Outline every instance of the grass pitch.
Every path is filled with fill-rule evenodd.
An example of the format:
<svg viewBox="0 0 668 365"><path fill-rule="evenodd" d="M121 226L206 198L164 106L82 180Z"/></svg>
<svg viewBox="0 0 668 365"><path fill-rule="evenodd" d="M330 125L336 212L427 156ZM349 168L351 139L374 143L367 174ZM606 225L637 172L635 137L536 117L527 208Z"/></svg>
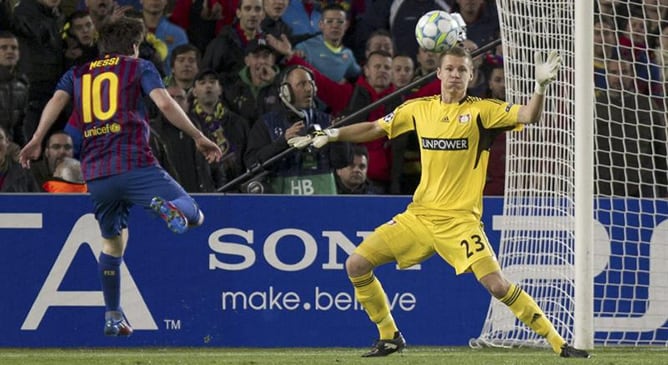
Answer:
<svg viewBox="0 0 668 365"><path fill-rule="evenodd" d="M411 347L404 352L384 358L361 358L360 354L366 349L338 348L286 348L264 349L229 348L152 348L130 349L126 348L74 349L0 349L0 365L108 365L112 364L133 365L209 365L213 364L242 365L277 364L303 365L408 364L428 365L433 364L474 365L511 365L534 364L547 365L556 364L627 365L668 365L668 349L652 347L620 348L598 348L592 351L592 359L562 359L545 349L472 349L465 347Z"/></svg>

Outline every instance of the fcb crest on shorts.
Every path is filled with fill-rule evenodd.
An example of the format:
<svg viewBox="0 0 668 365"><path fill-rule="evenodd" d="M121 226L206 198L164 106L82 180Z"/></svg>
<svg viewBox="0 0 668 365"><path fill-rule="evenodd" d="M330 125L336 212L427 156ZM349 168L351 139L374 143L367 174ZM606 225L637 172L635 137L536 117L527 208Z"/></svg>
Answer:
<svg viewBox="0 0 668 365"><path fill-rule="evenodd" d="M467 123L471 121L471 115L469 114L466 114L458 116L458 121L461 123Z"/></svg>

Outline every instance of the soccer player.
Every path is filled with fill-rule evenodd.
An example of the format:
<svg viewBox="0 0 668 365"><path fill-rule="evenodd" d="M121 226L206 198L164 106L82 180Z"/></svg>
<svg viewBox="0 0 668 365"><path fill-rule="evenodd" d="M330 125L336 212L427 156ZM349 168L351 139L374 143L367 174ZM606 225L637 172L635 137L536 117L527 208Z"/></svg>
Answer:
<svg viewBox="0 0 668 365"><path fill-rule="evenodd" d="M524 323L548 341L554 351L564 357L589 357L588 353L568 345L532 298L518 286L505 278L481 224L482 194L485 183L489 149L494 137L506 130L521 129L522 125L539 121L542 113L545 87L555 79L562 60L557 52L552 51L545 62L538 52L535 58L535 92L526 105L514 105L501 101L467 96L466 90L473 76L473 62L470 53L463 48L455 47L441 54L438 63L437 76L441 84L441 94L407 101L382 119L355 124L338 129L327 129L302 138L311 138L312 146L319 147L331 141L363 142L386 136L393 138L411 130L417 133L420 143L422 176L411 203L405 211L379 227L361 243L346 261L346 268L357 298L379 330L380 338L365 357L385 356L403 349L406 343L390 312L386 294L372 270L377 266L396 261L402 269L417 264L437 253L454 268L457 274L472 272L480 283L495 297L505 304Z"/></svg>
<svg viewBox="0 0 668 365"><path fill-rule="evenodd" d="M30 167L30 161L39 157L43 138L63 108L72 100L75 108L66 130L81 142L80 153L83 176L87 183L102 236L103 247L98 264L106 310L105 317L104 334L110 336L129 336L132 332L120 306L120 267L128 236L127 224L130 207L134 205L150 208L163 218L171 230L178 233L185 232L189 226L201 225L204 217L197 204L159 165L150 150L149 141L150 128L147 120L143 96L148 95L162 112L172 123L194 139L198 150L204 154L209 162L219 161L222 153L218 146L207 138L193 125L177 103L167 93L157 71L151 62L138 58L139 46L143 39L145 30L142 20L124 17L104 24L99 31L99 46L103 57L73 68L63 75L52 97L43 111L39 125L31 140L20 152L20 161L24 167Z"/></svg>

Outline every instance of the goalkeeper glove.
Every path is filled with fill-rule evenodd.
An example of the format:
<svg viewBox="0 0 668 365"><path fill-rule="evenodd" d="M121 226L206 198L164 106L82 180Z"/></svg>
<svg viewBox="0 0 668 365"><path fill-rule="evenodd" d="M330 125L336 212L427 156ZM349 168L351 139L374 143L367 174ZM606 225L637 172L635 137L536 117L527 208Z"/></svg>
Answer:
<svg viewBox="0 0 668 365"><path fill-rule="evenodd" d="M310 145L313 140L313 138L310 134L305 136L297 136L289 139L287 142L290 147L293 147L298 149L302 149Z"/></svg>
<svg viewBox="0 0 668 365"><path fill-rule="evenodd" d="M329 142L338 140L339 130L335 128L330 128L332 129L318 130L313 132L306 136L299 136L291 138L287 141L289 145L298 149L302 149L310 145L316 148L320 148L326 145Z"/></svg>
<svg viewBox="0 0 668 365"><path fill-rule="evenodd" d="M536 83L534 92L540 95L544 95L546 86L555 80L562 61L561 57L557 51L553 50L548 53L547 60L543 61L542 54L538 51L534 52L535 75L535 81Z"/></svg>
<svg viewBox="0 0 668 365"><path fill-rule="evenodd" d="M324 146L329 142L337 141L339 134L339 129L335 128L332 128L319 131L315 131L313 134L313 141L311 145L316 148L320 148Z"/></svg>
<svg viewBox="0 0 668 365"><path fill-rule="evenodd" d="M339 130L335 128L328 129L312 132L305 136L301 136L293 137L288 140L288 146L296 148L301 149L310 145L316 148L320 148L325 145L329 142L335 142L339 136Z"/></svg>

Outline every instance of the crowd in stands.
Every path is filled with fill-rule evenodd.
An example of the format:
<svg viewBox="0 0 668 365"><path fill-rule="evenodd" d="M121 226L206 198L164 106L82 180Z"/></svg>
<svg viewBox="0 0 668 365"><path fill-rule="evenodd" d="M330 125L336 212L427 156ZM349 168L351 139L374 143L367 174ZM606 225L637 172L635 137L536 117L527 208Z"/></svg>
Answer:
<svg viewBox="0 0 668 365"><path fill-rule="evenodd" d="M291 152L274 162L270 159L288 149L287 138L328 126L436 69L439 55L420 48L414 38L414 25L423 13L436 9L460 13L467 24L466 48L473 50L499 37L498 13L495 0L10 0L5 0L0 7L0 133L12 147L0 148L0 191L50 191L49 178L65 179L54 175L60 163L75 168L77 145L62 132L69 117L68 110L61 115L44 150L44 156L31 171L35 181L17 188L7 157L29 140L37 125L42 110L62 74L70 67L101 58L96 46L96 27L125 15L143 19L148 33L140 49L140 57L151 60L164 78L166 89L188 114L194 124L221 147L225 156L220 164L209 164L196 152L192 141L171 125L155 108L151 108L151 145L158 160L188 192L256 192L294 193L295 177L325 178L316 184L319 193L362 194L412 194L420 179L418 140L413 132L393 140L382 139L357 146L335 143L323 151L310 148ZM634 90L643 93L651 103L664 102L668 53L668 4L660 0L639 2L602 0L597 12L595 36L602 47L596 47L595 75L597 90L608 90L608 66L604 60L633 58ZM505 99L502 47L475 60L476 71L469 95ZM502 134L491 149L486 195L504 195L505 140ZM380 118L408 98L439 94L438 83L434 82L393 98L374 109L347 121L351 123ZM253 170L251 182L227 187L227 183ZM73 179L78 189L86 185Z"/></svg>

